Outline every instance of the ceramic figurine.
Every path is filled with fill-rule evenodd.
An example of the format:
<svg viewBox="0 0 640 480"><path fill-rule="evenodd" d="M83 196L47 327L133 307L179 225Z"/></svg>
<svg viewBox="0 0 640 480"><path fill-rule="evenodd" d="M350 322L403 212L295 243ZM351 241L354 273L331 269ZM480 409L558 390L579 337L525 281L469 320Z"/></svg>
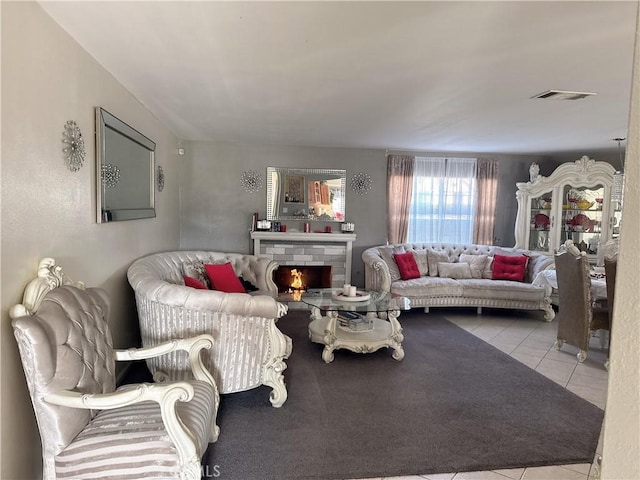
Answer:
<svg viewBox="0 0 640 480"><path fill-rule="evenodd" d="M539 165L535 162L533 162L530 166L529 170L530 176L530 182L534 182L540 177L539 170Z"/></svg>

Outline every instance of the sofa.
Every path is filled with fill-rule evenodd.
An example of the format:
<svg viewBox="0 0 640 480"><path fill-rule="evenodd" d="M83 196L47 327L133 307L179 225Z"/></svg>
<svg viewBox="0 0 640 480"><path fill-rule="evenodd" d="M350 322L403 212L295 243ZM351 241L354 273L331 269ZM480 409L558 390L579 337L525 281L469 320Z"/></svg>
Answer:
<svg viewBox="0 0 640 480"><path fill-rule="evenodd" d="M428 243L407 243L372 247L363 251L362 258L365 268L365 285L367 290L378 291L389 291L409 298L413 307L423 307L427 313L431 307L476 307L480 314L483 307L532 310L542 310L546 321L553 320L555 313L551 304L551 288L543 285L532 285L532 281L540 271L553 267L553 257L537 252L503 247L469 244ZM509 268L510 263L519 262L523 277L517 281L510 279L493 279L498 266L503 267L505 262ZM411 279L403 279L397 261L405 260L409 251L414 259L418 269Z"/></svg>
<svg viewBox="0 0 640 480"><path fill-rule="evenodd" d="M271 277L278 264L270 259L251 255L205 251L173 251L153 254L134 261L128 269L127 277L135 293L143 347L152 347L173 338L189 337L200 334L211 334L215 340L212 349L206 352L205 365L212 373L221 394L239 392L265 385L271 387L270 400L274 407L281 407L288 398L283 373L292 348L291 340L277 328L275 321L287 313L287 306L275 300L277 289ZM221 291L196 289L185 285L185 267L195 263L211 264L230 263L236 275L257 290L247 293L226 293ZM155 379L160 380L164 378L180 380L190 378L190 373L182 367L184 360L178 351L159 358L148 360L147 364Z"/></svg>

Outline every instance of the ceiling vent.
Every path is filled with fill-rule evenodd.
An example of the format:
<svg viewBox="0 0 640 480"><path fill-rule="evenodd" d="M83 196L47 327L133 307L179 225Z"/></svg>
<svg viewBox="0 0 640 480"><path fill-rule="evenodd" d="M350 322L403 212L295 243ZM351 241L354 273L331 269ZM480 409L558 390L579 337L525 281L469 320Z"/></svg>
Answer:
<svg viewBox="0 0 640 480"><path fill-rule="evenodd" d="M589 96L597 95L596 93L586 92L567 91L559 90L549 90L542 93L536 95L530 98L548 99L561 100L574 100L583 99Z"/></svg>

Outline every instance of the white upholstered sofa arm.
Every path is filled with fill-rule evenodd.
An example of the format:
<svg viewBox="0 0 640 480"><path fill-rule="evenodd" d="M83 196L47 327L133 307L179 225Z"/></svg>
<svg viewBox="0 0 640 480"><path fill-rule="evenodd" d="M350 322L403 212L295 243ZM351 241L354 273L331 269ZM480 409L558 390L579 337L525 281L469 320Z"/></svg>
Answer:
<svg viewBox="0 0 640 480"><path fill-rule="evenodd" d="M377 248L371 248L364 251L362 255L362 259L365 266L365 288L369 291L390 291L391 287L391 278L388 266L379 254Z"/></svg>
<svg viewBox="0 0 640 480"><path fill-rule="evenodd" d="M532 283L539 273L545 270L555 268L554 257L550 256L539 255L530 259L530 263L529 267L530 271L530 278L527 280Z"/></svg>
<svg viewBox="0 0 640 480"><path fill-rule="evenodd" d="M278 264L268 257L262 257L251 255L243 255L235 262L238 269L238 273L245 280L250 282L257 287L260 291L271 295L276 296L278 292L277 286L273 280L273 272L278 268Z"/></svg>

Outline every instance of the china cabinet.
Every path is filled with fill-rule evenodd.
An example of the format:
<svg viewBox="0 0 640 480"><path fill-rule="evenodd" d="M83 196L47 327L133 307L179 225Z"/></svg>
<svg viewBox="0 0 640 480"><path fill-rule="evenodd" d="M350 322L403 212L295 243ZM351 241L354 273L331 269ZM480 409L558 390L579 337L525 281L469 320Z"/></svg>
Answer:
<svg viewBox="0 0 640 480"><path fill-rule="evenodd" d="M561 165L549 176L532 175L529 182L517 183L516 195L518 206L515 230L516 247L552 254L568 239L572 239L578 248L587 253L592 263L597 262L599 246L619 234L621 211L621 204L612 200L613 177L615 170L611 164L594 160L585 156L574 162L569 162Z"/></svg>

